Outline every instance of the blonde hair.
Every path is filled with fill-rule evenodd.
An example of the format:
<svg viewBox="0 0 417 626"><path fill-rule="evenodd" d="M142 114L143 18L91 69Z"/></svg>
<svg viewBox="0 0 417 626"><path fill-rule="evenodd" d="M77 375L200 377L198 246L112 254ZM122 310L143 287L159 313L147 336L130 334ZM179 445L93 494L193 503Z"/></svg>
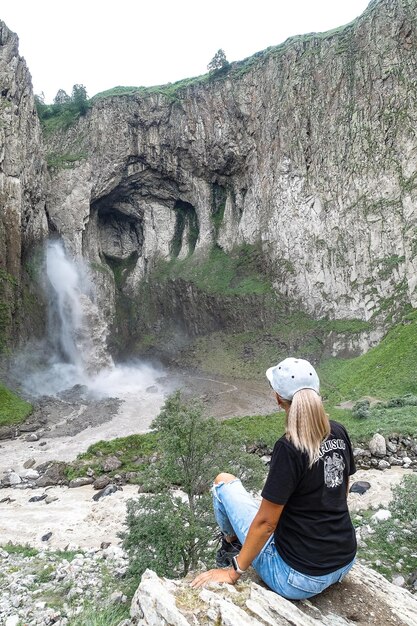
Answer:
<svg viewBox="0 0 417 626"><path fill-rule="evenodd" d="M286 438L291 441L296 448L308 455L310 468L318 460L321 442L330 434L330 425L328 417L324 410L320 396L313 389L302 389L295 393L291 402L282 400L282 403L290 406L287 412L286 429Z"/></svg>

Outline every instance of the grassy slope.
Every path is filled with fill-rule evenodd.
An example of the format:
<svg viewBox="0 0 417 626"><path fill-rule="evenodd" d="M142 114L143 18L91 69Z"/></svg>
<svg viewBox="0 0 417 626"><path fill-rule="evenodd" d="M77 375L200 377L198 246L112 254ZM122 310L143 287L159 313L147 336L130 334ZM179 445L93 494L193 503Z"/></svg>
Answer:
<svg viewBox="0 0 417 626"><path fill-rule="evenodd" d="M32 409L31 404L23 400L4 386L0 384L0 426L19 424L31 413Z"/></svg>
<svg viewBox="0 0 417 626"><path fill-rule="evenodd" d="M320 370L322 385L325 394L332 403L342 400L356 400L364 395L375 396L381 399L417 392L417 311L413 311L406 316L401 323L392 328L378 346L359 357L347 360L331 359L322 364Z"/></svg>
<svg viewBox="0 0 417 626"><path fill-rule="evenodd" d="M168 262L161 261L155 272L155 279L162 282L168 279L182 278L183 280L191 282L204 292L221 294L225 296L272 293L270 282L259 270L258 265L260 261L261 254L257 247L249 244L240 246L228 254L218 247L212 248L208 257L198 258L192 255L182 260L176 258Z"/></svg>
<svg viewBox="0 0 417 626"><path fill-rule="evenodd" d="M417 407L411 406L373 409L369 419L353 418L350 410L338 408L337 405L342 398L355 400L364 395L374 395L385 399L410 393L417 393L416 367L417 363L417 311L408 315L405 320L390 331L380 344L362 356L348 360L329 359L319 369L327 412L331 418L345 424L354 444L368 441L376 431L386 435L394 434L417 435ZM95 444L84 454L79 456L79 465L70 469L70 477L84 474L88 467L93 467L99 471L104 456L117 453L123 465L117 472L141 470L142 460L157 451L154 433L148 433ZM255 443L272 447L277 438L284 433L284 412L279 412L264 416L249 416L228 419L222 423L222 428L249 443ZM137 456L141 457L141 461L134 460Z"/></svg>

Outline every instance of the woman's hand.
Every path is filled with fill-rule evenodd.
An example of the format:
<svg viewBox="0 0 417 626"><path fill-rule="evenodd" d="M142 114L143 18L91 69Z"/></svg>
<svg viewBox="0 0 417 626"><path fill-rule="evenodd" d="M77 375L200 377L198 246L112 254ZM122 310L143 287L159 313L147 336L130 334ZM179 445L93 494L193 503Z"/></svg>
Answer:
<svg viewBox="0 0 417 626"><path fill-rule="evenodd" d="M198 575L190 584L191 587L196 588L203 586L208 583L215 582L223 582L231 584L235 584L240 577L240 575L234 569L230 568L228 569L213 569Z"/></svg>

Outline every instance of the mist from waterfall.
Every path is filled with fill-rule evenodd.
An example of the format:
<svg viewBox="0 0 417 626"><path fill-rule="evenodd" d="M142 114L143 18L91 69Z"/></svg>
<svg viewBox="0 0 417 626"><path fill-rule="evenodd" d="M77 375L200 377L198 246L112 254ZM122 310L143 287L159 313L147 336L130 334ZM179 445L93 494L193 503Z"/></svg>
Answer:
<svg viewBox="0 0 417 626"><path fill-rule="evenodd" d="M47 243L45 254L45 262L46 278L44 287L48 304L48 320L47 337L41 345L31 346L17 358L15 370L19 371L23 389L32 396L55 395L80 385L89 396L100 397L116 396L122 398L144 392L151 387L154 394L156 379L161 376L162 372L149 365L137 362L115 366L107 350L108 327L94 298L94 289L87 266L82 259L73 259L67 254L61 241L55 240Z"/></svg>

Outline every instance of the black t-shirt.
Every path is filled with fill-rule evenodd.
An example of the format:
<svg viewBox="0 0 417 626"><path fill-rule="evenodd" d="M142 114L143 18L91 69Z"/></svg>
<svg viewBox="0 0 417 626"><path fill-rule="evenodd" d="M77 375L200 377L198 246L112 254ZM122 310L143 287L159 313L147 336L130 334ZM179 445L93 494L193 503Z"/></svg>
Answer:
<svg viewBox="0 0 417 626"><path fill-rule="evenodd" d="M336 422L330 420L331 432L321 445L320 457L310 469L307 454L296 449L292 443L283 436L276 443L272 455L269 473L261 495L268 501L285 506L274 534L274 539L277 550L285 562L293 568L302 573L314 576L326 575L346 565L354 558L356 551L356 538L347 507L347 492L348 476L356 472L350 440L344 427Z"/></svg>

